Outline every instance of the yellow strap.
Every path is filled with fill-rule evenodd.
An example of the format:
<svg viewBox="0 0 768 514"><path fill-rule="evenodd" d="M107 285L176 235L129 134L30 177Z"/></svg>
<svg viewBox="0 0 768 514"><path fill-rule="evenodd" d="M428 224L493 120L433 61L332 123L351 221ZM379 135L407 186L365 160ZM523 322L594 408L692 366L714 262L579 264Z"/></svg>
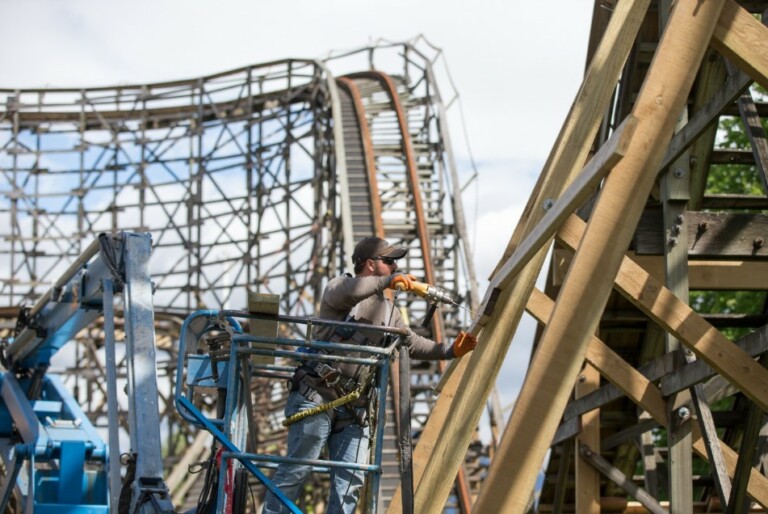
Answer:
<svg viewBox="0 0 768 514"><path fill-rule="evenodd" d="M358 389L344 396L330 402L298 412L285 419L281 424L286 427L308 417L345 404L358 399L361 395L366 385L361 385Z"/></svg>

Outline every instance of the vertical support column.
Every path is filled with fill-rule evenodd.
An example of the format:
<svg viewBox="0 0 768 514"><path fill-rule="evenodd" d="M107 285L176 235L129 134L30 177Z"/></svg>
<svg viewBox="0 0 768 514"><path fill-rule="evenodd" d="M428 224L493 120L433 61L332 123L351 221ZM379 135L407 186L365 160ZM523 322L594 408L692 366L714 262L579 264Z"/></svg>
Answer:
<svg viewBox="0 0 768 514"><path fill-rule="evenodd" d="M126 343L131 449L136 456L136 467L131 506L131 512L153 512L153 503L143 495L149 492L163 507L172 509L168 495L157 495L158 491L166 489L163 479L163 466L160 435L160 420L158 408L158 398L153 304L152 300L153 288L148 271L148 263L151 251L151 238L149 234L124 234L122 243L124 248L125 286L124 292Z"/></svg>
<svg viewBox="0 0 768 514"><path fill-rule="evenodd" d="M598 455L600 451L600 409L595 409L582 415L581 420L582 429L577 438L577 443L574 448L575 454L575 470L576 482L575 486L576 502L576 514L600 514L600 472L583 457L580 450L582 443L590 448ZM579 398L599 389L600 375L596 369L587 363L578 378L575 389L576 397Z"/></svg>
<svg viewBox="0 0 768 514"><path fill-rule="evenodd" d="M688 246L687 226L684 215L689 197L689 183L690 171L688 163L688 153L686 152L673 163L668 171L662 178L662 191L665 244L665 268L666 286L683 302L688 304L688 269L687 256ZM692 476L691 401L690 393L686 390L673 396L668 403L670 425L668 431L669 459L669 468L670 514L682 514L692 512L693 506ZM681 350L680 342L669 334L666 334L666 352L676 352ZM684 110L677 126L687 121L687 114ZM682 350L691 355L690 350Z"/></svg>

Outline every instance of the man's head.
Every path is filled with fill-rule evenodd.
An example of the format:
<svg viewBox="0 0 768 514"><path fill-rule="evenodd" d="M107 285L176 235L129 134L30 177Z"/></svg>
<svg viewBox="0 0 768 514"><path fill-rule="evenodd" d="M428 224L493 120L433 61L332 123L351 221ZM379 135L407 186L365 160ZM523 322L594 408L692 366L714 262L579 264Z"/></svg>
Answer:
<svg viewBox="0 0 768 514"><path fill-rule="evenodd" d="M365 276L369 275L386 276L392 274L397 267L396 260L401 258L407 253L407 249L390 245L387 241L377 237L366 237L359 241L354 250L352 257L355 274Z"/></svg>

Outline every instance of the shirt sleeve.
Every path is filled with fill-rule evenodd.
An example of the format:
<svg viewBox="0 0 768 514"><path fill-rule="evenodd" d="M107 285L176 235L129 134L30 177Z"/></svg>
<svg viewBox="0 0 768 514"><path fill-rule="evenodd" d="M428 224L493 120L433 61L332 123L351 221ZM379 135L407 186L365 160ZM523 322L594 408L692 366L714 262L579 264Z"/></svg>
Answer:
<svg viewBox="0 0 768 514"><path fill-rule="evenodd" d="M334 309L341 311L349 311L358 303L363 300L374 295L382 292L389 285L390 277L379 277L375 276L361 277L356 277L342 276L332 280L328 284L323 295L323 302Z"/></svg>

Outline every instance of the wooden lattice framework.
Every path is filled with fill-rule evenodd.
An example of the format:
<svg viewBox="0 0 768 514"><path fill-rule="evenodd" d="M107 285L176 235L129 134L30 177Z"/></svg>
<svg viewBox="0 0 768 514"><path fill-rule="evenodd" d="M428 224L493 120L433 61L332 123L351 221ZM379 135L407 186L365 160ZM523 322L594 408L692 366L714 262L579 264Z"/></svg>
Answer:
<svg viewBox="0 0 768 514"><path fill-rule="evenodd" d="M754 357L766 351L765 310L751 315L702 316L688 305L688 289L767 291L768 255L765 248L766 138L759 119L764 109L743 93L753 81L768 87L768 30L759 20L768 3L727 0L596 1L585 79L505 253L493 275L473 330L481 339L477 350L458 364L446 384L416 450L416 513L438 513L495 379L524 310L543 324L523 386L472 511L481 513L564 512L743 512L753 499L759 511L768 507L768 482L763 464L766 452L759 438L768 401L768 371ZM708 196L704 188L710 165L737 160L755 166L764 186L762 196ZM714 149L718 118L731 113L743 118L753 151L725 153ZM534 289L553 237L557 241L545 293ZM718 328L739 326L757 329L737 343L729 340ZM730 410L711 412L709 400L731 395ZM653 439L661 426L668 437L668 449L654 449ZM694 471L694 464L709 461L707 476ZM653 227L655 250L647 245L649 226ZM668 480L660 480L661 467L666 467ZM543 485L536 482L544 467ZM658 466L659 453L667 458Z"/></svg>

